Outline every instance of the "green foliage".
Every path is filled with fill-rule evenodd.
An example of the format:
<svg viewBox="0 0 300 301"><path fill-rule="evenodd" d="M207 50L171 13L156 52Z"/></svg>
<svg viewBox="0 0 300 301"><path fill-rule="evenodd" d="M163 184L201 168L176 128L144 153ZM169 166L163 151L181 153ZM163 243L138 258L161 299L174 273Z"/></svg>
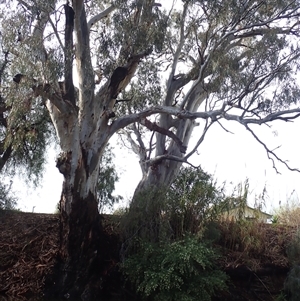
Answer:
<svg viewBox="0 0 300 301"><path fill-rule="evenodd" d="M121 222L121 227L124 238L124 246L126 251L124 255L128 255L128 252L131 253L132 249L136 250L136 239L146 240L150 242L157 242L161 240L170 240L172 233L166 213L165 209L167 201L166 200L166 189L161 187L160 189L153 189L145 191L142 191L132 203L128 211L123 216Z"/></svg>
<svg viewBox="0 0 300 301"><path fill-rule="evenodd" d="M170 188L151 189L146 192L140 193L128 212L123 217L122 228L125 236L122 251L124 258L122 267L126 278L134 287L143 300L187 300L209 300L218 291L226 288L226 275L218 269L216 263L218 258L214 249L204 242L202 235L205 222L211 219L209 208L211 204L216 204L220 201L222 194L215 186L210 175L204 173L201 169L195 170L188 168L181 169L180 175Z"/></svg>
<svg viewBox="0 0 300 301"><path fill-rule="evenodd" d="M143 241L139 241L139 252L125 260L123 267L124 271L128 278L135 286L142 298L146 300L168 301L175 301L210 300L216 291L226 289L226 278L225 274L217 269L216 264L217 257L213 249L209 247L194 236L187 236L182 240L177 241L170 243L161 243L155 244Z"/></svg>
<svg viewBox="0 0 300 301"><path fill-rule="evenodd" d="M275 299L275 301L287 301L287 297L285 293L281 292L280 295L278 295Z"/></svg>
<svg viewBox="0 0 300 301"><path fill-rule="evenodd" d="M179 175L172 184L167 194L166 214L173 225L173 229L177 237L179 237L185 233L198 233L205 222L212 220L219 214L217 208L224 198L224 187L217 187L211 175L204 172L201 168L197 169L189 167L181 168Z"/></svg>
<svg viewBox="0 0 300 301"><path fill-rule="evenodd" d="M224 187L217 187L211 175L204 172L201 168L195 169L188 167L183 167L176 179L172 184L170 188L165 187L153 188L149 190L141 192L133 201L129 211L123 219L122 225L127 237L135 236L143 239L146 238L150 241L155 242L162 240L168 240L181 239L187 234L191 234L200 235L208 222L213 220L218 216L219 212L218 206L221 205L224 198Z"/></svg>
<svg viewBox="0 0 300 301"><path fill-rule="evenodd" d="M97 195L99 206L100 213L105 208L112 208L114 204L118 203L122 198L122 196L118 195L117 196L113 195L115 188L115 184L119 179L113 162L114 158L111 147L107 146L105 150L104 154L101 159L99 175L97 183Z"/></svg>
<svg viewBox="0 0 300 301"><path fill-rule="evenodd" d="M15 209L15 207L17 203L17 199L18 198L14 197L12 190L11 192L11 186L12 182L9 184L11 185L5 184L2 182L0 182L0 210L10 210Z"/></svg>
<svg viewBox="0 0 300 301"><path fill-rule="evenodd" d="M54 130L48 113L41 98L32 98L28 92L32 87L33 80L24 80L24 87L20 87L17 83L13 81L13 76L23 71L21 64L29 64L21 57L17 65L11 64L11 55L6 49L8 41L1 39L0 44L0 108L0 173L11 176L17 173L24 176L27 181L32 181L36 186L41 178L45 161L46 147L50 142L54 142L53 136ZM3 21L2 27L8 26L7 21ZM30 53L26 50L23 55ZM38 69L35 66L34 70Z"/></svg>
<svg viewBox="0 0 300 301"><path fill-rule="evenodd" d="M6 162L5 171L13 176L17 171L19 175L23 175L28 180L32 180L36 186L41 178L46 160L46 150L49 143L54 142L53 135L53 128L50 122L49 116L46 110L41 113L37 113L31 117L28 113L26 116L26 120L21 121L18 116L18 120L13 120L13 124L9 122L9 128L6 129L6 134L4 148L5 149L11 148L12 150L10 157ZM11 112L10 117L13 119L16 113Z"/></svg>
<svg viewBox="0 0 300 301"><path fill-rule="evenodd" d="M288 275L287 279L285 283L285 290L289 293L289 297L288 300L292 301L296 301L300 300L300 288L299 284L300 280L300 266L298 265L294 265L290 271Z"/></svg>

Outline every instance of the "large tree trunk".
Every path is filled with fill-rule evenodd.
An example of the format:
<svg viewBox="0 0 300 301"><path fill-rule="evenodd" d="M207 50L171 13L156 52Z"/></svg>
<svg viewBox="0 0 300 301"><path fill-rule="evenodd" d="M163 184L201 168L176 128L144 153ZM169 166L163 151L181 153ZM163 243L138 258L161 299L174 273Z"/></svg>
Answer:
<svg viewBox="0 0 300 301"><path fill-rule="evenodd" d="M59 294L67 298L77 298L81 296L81 300L91 300L98 296L101 285L101 273L104 267L104 253L100 250L105 250L103 235L96 196L96 185L99 172L99 162L111 133L108 129L108 115L101 112L104 108L99 105L110 101L110 94L107 90L107 85L103 88L97 103L95 99L95 91L94 74L91 61L89 45L89 35L83 1L73 1L73 9L65 4L66 21L65 48L65 79L61 92L62 96L57 99L55 92L46 103L48 109L57 133L62 151L57 160L57 167L64 177L63 187L60 201L61 227L60 261L58 288ZM74 25L76 32L76 48L75 52L79 89L78 96L74 92L72 73L72 59L74 49L72 35Z"/></svg>
<svg viewBox="0 0 300 301"><path fill-rule="evenodd" d="M64 180L60 203L61 221L61 232L60 257L61 263L59 275L59 294L69 298L75 298L81 296L82 300L89 300L99 295L101 273L104 268L104 263L105 257L102 250L105 250L104 241L96 196L96 190L97 176L99 172L99 162L105 143L102 144L97 155L91 156L91 149L83 147L83 142L79 143L80 139L80 132L76 124L67 131L66 128L59 128L60 123L56 122L60 133L64 132L63 143L60 144L65 148L57 160L57 166L59 170L64 176ZM72 124L70 117L68 124Z"/></svg>
<svg viewBox="0 0 300 301"><path fill-rule="evenodd" d="M61 262L58 287L59 293L68 298L75 298L79 296L84 300L99 298L103 280L102 273L106 268L105 263L110 255L100 221L96 196L96 186L99 173L99 167L101 158L108 141L116 131L137 120L139 116L118 119L111 122L109 118L114 117L113 109L117 96L128 84L134 75L140 60L148 54L148 50L142 53L133 54L129 57L126 65L117 67L107 82L96 93L94 74L91 58L89 43L89 27L87 23L84 1L73 1L73 9L65 4L66 21L65 38L65 80L60 98L56 92L47 91L47 99L46 104L57 133L62 151L57 160L57 167L64 177L63 189L60 202L61 222L61 239L60 254ZM72 35L74 25L76 42L75 53L78 81L78 93L75 93L72 76L72 60L74 56L74 51Z"/></svg>
<svg viewBox="0 0 300 301"><path fill-rule="evenodd" d="M67 297L73 298L80 296L84 300L88 300L97 296L102 284L97 280L101 279L101 273L104 267L104 260L102 252L104 246L103 241L103 235L96 197L91 191L85 196L82 196L68 185L70 184L65 181L61 198L61 239L60 256L62 261L61 272L60 293ZM78 179L83 179L82 171L78 170L76 177ZM68 198L72 198L71 208L68 207L70 203ZM87 185L87 183L82 183L82 185Z"/></svg>

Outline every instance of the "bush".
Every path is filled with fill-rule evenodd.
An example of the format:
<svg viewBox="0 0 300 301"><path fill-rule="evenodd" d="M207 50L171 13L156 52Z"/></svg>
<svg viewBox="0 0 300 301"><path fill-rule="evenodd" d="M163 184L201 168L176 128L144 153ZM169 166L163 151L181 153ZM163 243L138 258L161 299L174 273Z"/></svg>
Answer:
<svg viewBox="0 0 300 301"><path fill-rule="evenodd" d="M289 260L293 265L291 269L285 282L285 290L288 292L289 296L289 300L293 301L300 300L300 246L300 232L298 231L293 239L287 249L287 255L289 259Z"/></svg>
<svg viewBox="0 0 300 301"><path fill-rule="evenodd" d="M166 214L168 214L169 218L175 237L179 237L187 233L198 233L203 230L207 223L215 219L219 214L219 206L222 202L224 198L224 187L217 187L215 182L211 175L207 174L201 168L197 169L188 167L181 170L177 179L172 184L166 195L167 197Z"/></svg>
<svg viewBox="0 0 300 301"><path fill-rule="evenodd" d="M299 286L300 280L300 266L298 265L294 265L290 271L288 275L287 279L285 283L285 289L288 293L289 297L288 300L292 301L296 301L300 300L300 284Z"/></svg>
<svg viewBox="0 0 300 301"><path fill-rule="evenodd" d="M195 300L209 301L216 291L225 289L227 276L216 267L216 262L217 256L213 249L194 236L187 236L183 240L170 243L162 243L158 244L141 241L139 243L139 251L135 254L129 257L123 264L123 270L127 278L133 285L143 300L168 301L190 301Z"/></svg>
<svg viewBox="0 0 300 301"><path fill-rule="evenodd" d="M136 196L128 212L123 216L121 226L124 237L121 253L123 260L122 268L126 278L143 300L166 301L176 301L209 300L218 291L226 288L226 275L217 268L216 261L218 257L212 248L204 242L203 237L204 230L208 220L212 219L211 206L219 203L223 194L215 186L211 177L199 169L186 168L182 170L179 176L169 189L162 187L143 192Z"/></svg>
<svg viewBox="0 0 300 301"><path fill-rule="evenodd" d="M17 202L17 198L13 196L13 193L11 189L12 184L12 180L9 185L4 183L0 182L0 210L10 210L15 209Z"/></svg>

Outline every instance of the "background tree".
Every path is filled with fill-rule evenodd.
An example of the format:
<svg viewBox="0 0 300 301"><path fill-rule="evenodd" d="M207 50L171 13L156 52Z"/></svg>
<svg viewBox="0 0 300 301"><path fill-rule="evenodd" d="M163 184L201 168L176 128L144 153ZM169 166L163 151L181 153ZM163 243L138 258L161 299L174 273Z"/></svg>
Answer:
<svg viewBox="0 0 300 301"><path fill-rule="evenodd" d="M112 209L114 204L118 203L123 197L119 195L114 195L115 187L115 183L120 179L116 171L115 166L113 161L115 157L113 153L113 149L108 145L101 159L99 175L97 185L97 196L99 212L103 212L104 209Z"/></svg>
<svg viewBox="0 0 300 301"><path fill-rule="evenodd" d="M0 210L11 210L16 208L17 202L17 198L13 196L13 194L11 190L11 186L12 182L10 182L10 185L6 184L5 183L1 181L0 184Z"/></svg>
<svg viewBox="0 0 300 301"><path fill-rule="evenodd" d="M1 88L0 97L0 170L1 174L11 177L17 173L19 174L23 173L28 180L32 180L36 186L42 177L45 160L46 147L50 142L54 142L53 136L54 132L49 115L44 108L36 104L29 108L22 104L22 99L18 99L11 95L19 89L17 81L12 82L10 66L11 62L9 53L3 45L3 39L0 38L0 84Z"/></svg>
<svg viewBox="0 0 300 301"><path fill-rule="evenodd" d="M298 117L300 110L298 105L299 89L295 80L298 69L299 46L298 42L299 0L271 1L213 1L191 0L184 1L179 9L172 8L167 12L153 0L123 1L116 0L109 4L105 1L86 2L79 0L61 5L60 1L31 1L17 0L2 4L1 21L1 31L5 50L8 54L10 62L11 87L0 93L7 103L11 103L16 111L22 110L33 119L38 118L47 110L55 128L61 150L56 166L65 178L60 202L61 214L61 292L72 297L79 294L85 299L91 298L96 278L92 276L105 270L104 259L105 242L99 220L96 189L102 155L111 136L130 125L128 136L134 149L140 156L143 178L136 191L136 195L152 187L169 186L177 175L180 167L196 150L213 124L218 124L223 127L222 120L231 120L242 124L263 145L271 159L275 158L287 165L258 138L250 124L266 124L276 119L288 121ZM197 126L196 119L202 119L198 133L199 141L186 152L193 129ZM10 132L20 124L24 128L22 118L10 120ZM149 136L149 143L145 142L148 130L157 133ZM164 71L168 72L166 82L160 77Z"/></svg>

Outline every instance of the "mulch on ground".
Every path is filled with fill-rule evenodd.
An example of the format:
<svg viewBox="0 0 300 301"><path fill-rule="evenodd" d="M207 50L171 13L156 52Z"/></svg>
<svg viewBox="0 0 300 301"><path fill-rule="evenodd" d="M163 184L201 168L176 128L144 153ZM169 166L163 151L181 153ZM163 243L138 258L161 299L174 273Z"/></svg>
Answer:
<svg viewBox="0 0 300 301"><path fill-rule="evenodd" d="M59 219L58 215L48 214L40 214L11 211L0 211L0 294L15 296L21 298L40 294L42 293L46 277L50 274L55 263L59 245Z"/></svg>
<svg viewBox="0 0 300 301"><path fill-rule="evenodd" d="M229 301L238 300L274 300L281 291L290 266L286 251L295 236L298 229L280 225L250 224L241 225L230 222L216 225L220 235L216 246L220 251L222 255L219 263L222 268L231 277L231 285L228 293L215 300ZM53 272L59 249L59 216L54 214L46 214L26 213L15 211L0 211L0 295L14 296L14 300L19 299L25 299L31 296L41 296L50 276ZM114 260L118 260L120 242L118 238L120 217L111 215L102 215L102 222L105 234L113 238L109 247L109 252L115 250L113 256ZM117 262L112 264L115 268Z"/></svg>

